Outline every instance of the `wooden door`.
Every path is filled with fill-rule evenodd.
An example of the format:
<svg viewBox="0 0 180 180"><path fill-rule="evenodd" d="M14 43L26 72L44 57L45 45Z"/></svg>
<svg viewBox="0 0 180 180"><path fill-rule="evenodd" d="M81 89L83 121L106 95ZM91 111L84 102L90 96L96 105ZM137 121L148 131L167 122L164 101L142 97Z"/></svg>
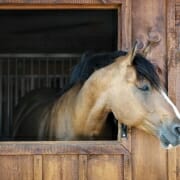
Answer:
<svg viewBox="0 0 180 180"><path fill-rule="evenodd" d="M1 143L0 148L0 179L3 180L58 180L111 180L130 180L130 154L120 143L116 142L85 142L75 142L77 141L72 142L67 142L11 142L7 142Z"/></svg>

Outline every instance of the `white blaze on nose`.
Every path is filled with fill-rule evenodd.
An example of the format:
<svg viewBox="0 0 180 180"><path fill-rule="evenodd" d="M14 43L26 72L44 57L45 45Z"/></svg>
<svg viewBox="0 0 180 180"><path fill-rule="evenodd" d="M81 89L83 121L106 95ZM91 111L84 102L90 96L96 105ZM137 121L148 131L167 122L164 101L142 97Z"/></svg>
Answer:
<svg viewBox="0 0 180 180"><path fill-rule="evenodd" d="M173 109L178 119L180 119L180 113L177 108L174 104L169 98L166 93L162 90L161 89L161 93L164 98Z"/></svg>

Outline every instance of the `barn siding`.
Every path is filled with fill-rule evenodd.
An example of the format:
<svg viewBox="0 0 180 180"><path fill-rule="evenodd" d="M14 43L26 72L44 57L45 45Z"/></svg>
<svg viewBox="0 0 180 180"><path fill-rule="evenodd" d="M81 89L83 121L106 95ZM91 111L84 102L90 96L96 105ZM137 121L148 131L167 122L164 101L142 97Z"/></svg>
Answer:
<svg viewBox="0 0 180 180"><path fill-rule="evenodd" d="M1 180L26 180L83 180L131 180L131 177L129 175L130 163L130 155L126 148L123 147L120 143L115 141L113 142L100 142L83 141L85 142L77 141L79 142L73 141L74 142L67 141L69 142L14 142L13 144L10 142L1 143L0 148L0 170Z"/></svg>
<svg viewBox="0 0 180 180"><path fill-rule="evenodd" d="M136 0L132 2L132 32L133 40L140 39L146 44L149 31L150 32L155 32L160 34L161 38L161 42L156 47L152 49L148 55L148 58L154 63L158 64L159 67L162 68L166 66L166 0ZM136 130L132 130L132 152L133 166L132 164L133 170L133 176L134 180L168 180L167 165L167 154L166 150L162 149L160 146L159 141L155 138L143 132ZM165 70L163 75L165 79Z"/></svg>
<svg viewBox="0 0 180 180"><path fill-rule="evenodd" d="M132 1L132 30L133 28L132 36L133 40L139 38L145 40L149 29L159 32L162 38L161 44L149 54L149 58L161 67L167 67L167 75L164 71L164 80L168 79L168 92L170 96L180 109L180 63L179 65L180 49L180 0L137 0ZM133 170L132 172L134 180L139 180L143 179L150 180L180 180L180 148L173 149L168 151L163 150L159 145L159 142L154 138L142 132L133 129L132 136L132 148ZM48 173L47 178L53 176L61 177L61 173L54 175L52 171L49 175L48 172L51 155L36 155L32 157L26 155L20 158L8 154L9 159L6 167L4 162L8 157L0 151L1 154L0 159L0 175L4 168L8 170L12 168L10 161L15 161L16 163L15 169L20 169L21 165L19 161L23 162L29 160L25 167L21 176L33 172L37 180L43 178L43 173ZM90 8L96 8L98 5L101 9L106 7L101 4L110 4L109 7L113 8L117 7L111 4L120 4L123 0L102 1L96 0L90 0L86 1L82 0L71 0L67 2L69 3L81 4L83 8L83 4L91 4ZM84 168L75 169L74 171L79 173L79 177L84 180L86 179L87 169L87 155L81 154L78 158L79 165ZM37 8L37 6L32 4L37 3L37 0L31 1L26 0L24 1L19 0L15 2L30 4L30 6L22 7L24 6L18 6L18 8ZM66 1L60 0L58 1L48 0L46 1L38 1L39 4L42 2L48 4L55 3L62 8L67 8L70 6L61 6L62 3L67 3ZM0 7L7 9L7 4L9 4L9 8L15 9L16 5L12 5L13 0L8 0L4 1L0 1L0 3L8 3L4 6ZM131 38L127 39L127 35L125 36L123 47L126 49L131 43ZM73 161L70 167L74 169L73 162L77 161L76 154L70 157ZM98 164L99 156L97 162L92 158L90 165L94 163ZM124 26L127 26L131 21L131 20L124 21ZM41 8L53 8L56 6L41 6ZM56 169L60 166L55 158ZM131 0L128 0L126 6L131 5ZM19 153L15 151L16 147L17 146L13 146L13 153ZM122 157L118 156L120 163L122 162ZM0 149L5 148L0 145ZM106 164L101 167L107 167ZM7 177L11 176L10 172ZM24 152L24 148L20 150ZM47 162L43 161L47 158ZM18 172L14 172L19 176ZM99 176L99 172L97 172L97 176ZM8 147L5 146L6 151ZM123 173L126 174L127 170ZM111 162L109 166L111 168ZM33 165L34 169L31 168ZM10 153L11 149L9 149ZM117 178L118 174L116 174Z"/></svg>
<svg viewBox="0 0 180 180"><path fill-rule="evenodd" d="M168 0L167 3L167 40L168 60L168 91L169 95L171 98L176 104L179 109L180 109L180 61L180 0ZM179 180L180 178L180 148L178 147L179 148L175 148L168 151L168 174L169 180Z"/></svg>

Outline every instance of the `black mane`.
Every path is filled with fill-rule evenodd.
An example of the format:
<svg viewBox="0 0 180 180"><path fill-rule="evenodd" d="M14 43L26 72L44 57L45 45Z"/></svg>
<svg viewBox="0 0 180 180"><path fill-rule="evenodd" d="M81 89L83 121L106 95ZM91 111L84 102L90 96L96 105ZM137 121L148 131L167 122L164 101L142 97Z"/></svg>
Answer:
<svg viewBox="0 0 180 180"><path fill-rule="evenodd" d="M125 56L127 53L128 52L120 51L115 51L117 52L105 53L97 53L95 54L88 52L82 55L80 63L75 66L70 76L70 83L71 87L76 84L80 82L82 83L86 81L91 75L95 70L102 68L114 62L117 57L121 56ZM134 59L133 64L134 65L137 72L138 77L143 77L150 81L153 87L158 88L159 88L160 84L159 76L157 74L154 65L149 61L139 54L137 54Z"/></svg>
<svg viewBox="0 0 180 180"><path fill-rule="evenodd" d="M74 68L71 74L70 75L70 81L68 85L61 91L60 95L64 94L65 92L78 83L83 83L91 76L94 71L104 67L114 62L117 57L122 56L124 56L128 53L124 51L114 51L116 52L101 53L97 53L87 52L83 54L80 61ZM133 64L137 72L138 79L139 78L144 78L148 80L154 88L159 89L160 85L160 80L158 75L153 64L140 54L137 54L133 60Z"/></svg>
<svg viewBox="0 0 180 180"><path fill-rule="evenodd" d="M75 66L70 76L70 84L75 84L79 82L83 83L84 82L89 78L94 71L104 67L114 62L117 57L126 55L128 53L121 51L115 51L117 52L101 53L97 53L87 52L82 55L80 63Z"/></svg>

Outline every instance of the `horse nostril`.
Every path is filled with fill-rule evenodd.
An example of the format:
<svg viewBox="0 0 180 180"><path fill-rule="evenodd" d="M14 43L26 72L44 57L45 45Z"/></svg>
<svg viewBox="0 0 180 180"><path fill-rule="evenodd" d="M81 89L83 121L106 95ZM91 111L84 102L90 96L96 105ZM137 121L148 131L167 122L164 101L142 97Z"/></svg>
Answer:
<svg viewBox="0 0 180 180"><path fill-rule="evenodd" d="M180 136L180 126L175 126L174 129L175 134L179 136Z"/></svg>

